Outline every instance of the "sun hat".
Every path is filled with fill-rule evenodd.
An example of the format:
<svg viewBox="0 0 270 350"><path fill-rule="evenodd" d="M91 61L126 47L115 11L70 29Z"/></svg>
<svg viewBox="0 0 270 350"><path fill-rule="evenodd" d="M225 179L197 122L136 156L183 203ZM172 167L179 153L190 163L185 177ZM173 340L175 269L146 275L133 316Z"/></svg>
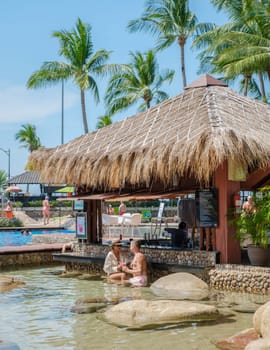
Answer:
<svg viewBox="0 0 270 350"><path fill-rule="evenodd" d="M120 240L118 239L114 239L113 241L112 239L111 246L111 247L116 246L121 246L122 245Z"/></svg>

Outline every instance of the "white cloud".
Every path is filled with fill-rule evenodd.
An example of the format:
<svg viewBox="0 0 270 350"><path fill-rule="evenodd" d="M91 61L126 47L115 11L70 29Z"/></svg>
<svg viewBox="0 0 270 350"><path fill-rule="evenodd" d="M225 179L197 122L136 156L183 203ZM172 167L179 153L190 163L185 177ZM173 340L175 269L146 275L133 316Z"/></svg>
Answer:
<svg viewBox="0 0 270 350"><path fill-rule="evenodd" d="M10 86L6 87L0 86L0 124L2 124L35 121L57 113L61 110L61 86L34 90L29 90L24 86ZM64 105L65 111L79 103L79 92L76 94L72 92L65 91L64 98Z"/></svg>

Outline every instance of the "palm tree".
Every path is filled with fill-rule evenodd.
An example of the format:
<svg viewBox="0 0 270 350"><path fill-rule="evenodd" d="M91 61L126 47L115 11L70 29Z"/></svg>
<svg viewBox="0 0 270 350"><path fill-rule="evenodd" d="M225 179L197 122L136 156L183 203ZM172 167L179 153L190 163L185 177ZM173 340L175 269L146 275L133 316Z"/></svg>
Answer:
<svg viewBox="0 0 270 350"><path fill-rule="evenodd" d="M131 32L144 30L153 34L157 35L157 49L160 50L167 48L177 42L180 47L180 60L183 86L184 88L187 84L185 62L185 46L189 38L200 33L210 30L212 28L212 24L203 23L199 24L196 16L189 8L189 0L147 0L144 12L140 18L129 22L128 27Z"/></svg>
<svg viewBox="0 0 270 350"><path fill-rule="evenodd" d="M142 99L143 101L139 107L139 111L140 111L150 108L151 102L158 103L163 101L169 97L165 92L160 90L161 85L166 82L171 82L174 76L174 71L170 70L166 70L162 73L159 73L159 69L155 55L153 51L151 50L144 54L139 52L130 53L131 59L131 64L119 65L116 71L110 79L105 98L105 100L109 114L111 115L119 111L127 109Z"/></svg>
<svg viewBox="0 0 270 350"><path fill-rule="evenodd" d="M85 103L85 90L90 90L93 94L95 101L99 103L99 94L97 84L94 78L94 75L98 76L105 73L109 67L104 63L108 60L110 52L104 50L100 50L94 53L91 31L91 25L85 24L78 18L75 28L71 31L61 30L63 31L55 31L52 36L59 39L60 47L60 55L63 56L66 62L57 62L55 61L43 63L40 69L31 75L27 83L28 88L36 88L50 86L69 79L72 79L76 86L80 88L81 103L84 132L88 134L88 126Z"/></svg>
<svg viewBox="0 0 270 350"><path fill-rule="evenodd" d="M95 128L100 129L104 127L112 124L113 123L112 121L112 117L109 115L106 115L98 117L98 121Z"/></svg>
<svg viewBox="0 0 270 350"><path fill-rule="evenodd" d="M5 171L4 170L0 170L0 192L6 189L7 185L7 175Z"/></svg>
<svg viewBox="0 0 270 350"><path fill-rule="evenodd" d="M20 130L16 133L15 138L17 140L21 143L23 147L28 149L30 153L36 150L40 147L41 147L41 143L39 138L36 133L36 128L34 125L28 124L24 124Z"/></svg>
<svg viewBox="0 0 270 350"><path fill-rule="evenodd" d="M201 53L200 57L202 66L206 61L211 68L211 73L223 73L225 80L235 80L240 76L244 77L241 82L245 96L248 91L256 94L256 96L266 100L264 82L263 78L266 72L270 72L269 61L269 52L268 48L270 43L269 39L269 3L268 8L261 4L261 0L237 0L233 1L225 0L210 0L218 10L225 10L232 21L211 31L205 33L194 41L194 46L207 48ZM254 77L257 73L260 86L258 90L258 85Z"/></svg>

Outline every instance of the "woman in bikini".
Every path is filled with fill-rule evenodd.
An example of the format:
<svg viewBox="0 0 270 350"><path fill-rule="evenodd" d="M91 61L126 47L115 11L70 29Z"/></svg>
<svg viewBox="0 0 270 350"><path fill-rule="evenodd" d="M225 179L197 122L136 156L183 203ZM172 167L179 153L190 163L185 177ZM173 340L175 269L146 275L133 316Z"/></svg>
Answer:
<svg viewBox="0 0 270 350"><path fill-rule="evenodd" d="M48 199L47 195L43 201L43 205L42 210L43 215L44 225L49 224L50 214L50 208L49 197Z"/></svg>

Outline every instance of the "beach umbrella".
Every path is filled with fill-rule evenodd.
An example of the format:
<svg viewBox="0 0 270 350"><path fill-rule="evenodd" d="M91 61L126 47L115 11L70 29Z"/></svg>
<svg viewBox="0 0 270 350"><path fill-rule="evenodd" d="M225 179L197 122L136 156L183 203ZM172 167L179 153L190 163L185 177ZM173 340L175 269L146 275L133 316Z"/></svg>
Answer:
<svg viewBox="0 0 270 350"><path fill-rule="evenodd" d="M22 189L20 187L16 186L10 186L4 191L6 192L10 192L8 193L12 192L15 193L22 192Z"/></svg>

